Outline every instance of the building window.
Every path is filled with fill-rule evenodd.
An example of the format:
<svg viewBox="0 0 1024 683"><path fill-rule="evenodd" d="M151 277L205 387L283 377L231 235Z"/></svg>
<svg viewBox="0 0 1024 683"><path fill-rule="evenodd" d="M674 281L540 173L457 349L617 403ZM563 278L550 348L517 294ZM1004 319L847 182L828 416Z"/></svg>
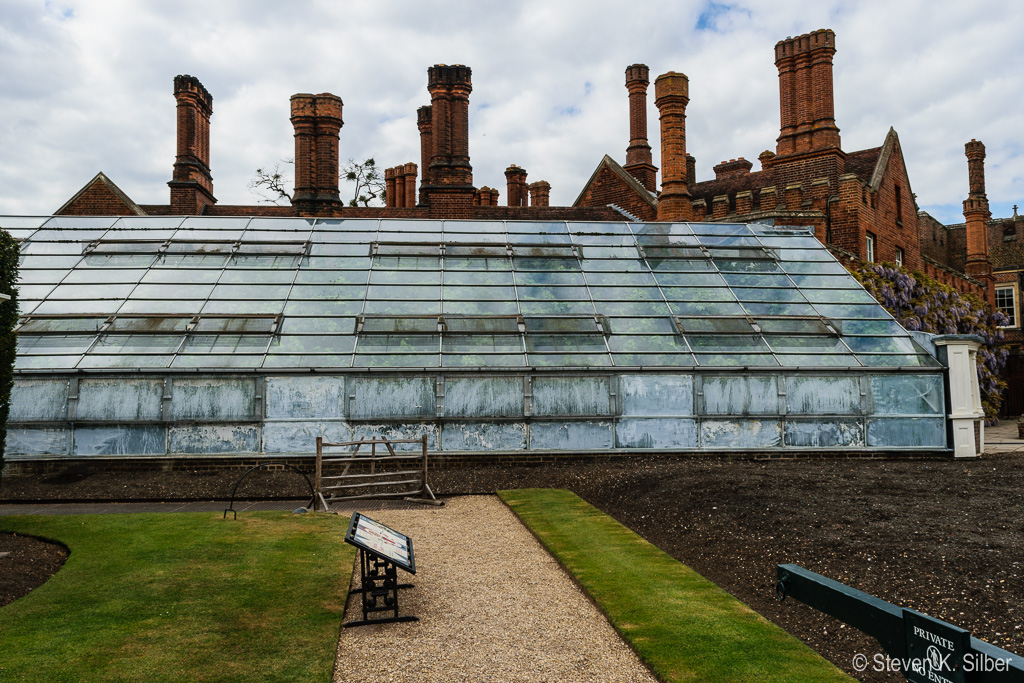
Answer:
<svg viewBox="0 0 1024 683"><path fill-rule="evenodd" d="M895 219L898 227L902 227L902 206L901 189L898 183L895 187Z"/></svg>
<svg viewBox="0 0 1024 683"><path fill-rule="evenodd" d="M895 254L895 261L896 265L902 267L904 264L904 249L897 247Z"/></svg>
<svg viewBox="0 0 1024 683"><path fill-rule="evenodd" d="M1001 312L1008 318L1008 323L1002 327L1018 327L1017 302L1017 287L1014 285L998 287L995 290L995 300L997 309Z"/></svg>
<svg viewBox="0 0 1024 683"><path fill-rule="evenodd" d="M866 233L865 252L865 262L875 262L875 245L876 241L875 237L871 232Z"/></svg>

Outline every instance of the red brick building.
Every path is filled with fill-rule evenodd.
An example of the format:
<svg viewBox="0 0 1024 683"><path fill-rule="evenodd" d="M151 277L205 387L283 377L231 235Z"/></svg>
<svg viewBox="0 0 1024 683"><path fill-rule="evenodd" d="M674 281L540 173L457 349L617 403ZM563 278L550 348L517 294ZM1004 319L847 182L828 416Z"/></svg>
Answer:
<svg viewBox="0 0 1024 683"><path fill-rule="evenodd" d="M1007 337L1018 344L1008 370L1013 385L1008 404L1012 414L1024 412L1024 357L1021 353L1020 297L1024 250L1018 243L1022 218L991 219L984 187L984 144L973 140L966 145L969 181L963 224L944 225L917 208L898 134L891 128L876 148L844 152L834 110L833 83L834 31L824 29L778 42L773 53L779 76L780 128L774 151L767 149L758 155L759 168L742 156L714 165L715 178L697 181L694 158L686 153L685 110L689 101L687 76L671 71L654 79L654 101L659 113L661 169L653 164L647 121L648 67L639 63L627 67L625 75L629 112L629 138L624 166L605 154L571 207L549 207L550 186L546 181L527 182L527 170L513 164L506 169L505 205L499 205L500 190L474 186L469 146L469 98L472 91L471 68L459 65L434 65L427 70L430 103L417 111L421 159L386 168L387 207L346 207L339 197L339 137L343 124L343 101L334 94L295 94L290 101L295 140L295 190L290 206L218 204L214 194L209 145L213 98L195 77L184 75L173 80L177 109L177 144L168 205L137 205L101 172L55 213L71 215L252 215L477 219L710 221L725 222L770 221L779 224L812 226L817 237L847 266L868 260L895 263L923 272L963 292L975 293L1003 310L1011 320Z"/></svg>

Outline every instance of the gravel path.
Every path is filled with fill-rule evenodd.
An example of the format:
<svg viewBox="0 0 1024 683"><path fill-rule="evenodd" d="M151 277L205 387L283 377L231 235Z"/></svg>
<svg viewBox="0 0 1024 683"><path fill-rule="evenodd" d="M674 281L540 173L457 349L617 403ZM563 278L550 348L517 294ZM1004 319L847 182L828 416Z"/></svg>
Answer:
<svg viewBox="0 0 1024 683"><path fill-rule="evenodd" d="M377 511L368 516L412 537L418 572L413 578L399 570L400 578L415 583L415 588L399 591L400 613L416 615L421 621L341 629L334 681L510 681L656 681L602 615L512 513L494 496L469 496L449 499L443 508ZM358 595L350 598L345 622L362 618ZM358 585L358 564L353 582Z"/></svg>

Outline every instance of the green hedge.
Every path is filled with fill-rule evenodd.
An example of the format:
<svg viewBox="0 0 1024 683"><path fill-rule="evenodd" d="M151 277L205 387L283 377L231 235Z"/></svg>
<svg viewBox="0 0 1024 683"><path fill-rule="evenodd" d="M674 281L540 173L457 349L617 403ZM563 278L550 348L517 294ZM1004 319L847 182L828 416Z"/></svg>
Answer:
<svg viewBox="0 0 1024 683"><path fill-rule="evenodd" d="M0 301L0 473L2 473L6 434L6 427L9 410L9 404L13 381L13 369L16 352L16 339L14 331L18 316L17 291L14 287L18 277L18 267L19 249L18 244L7 232L0 230L0 292L8 295L12 298L7 301Z"/></svg>

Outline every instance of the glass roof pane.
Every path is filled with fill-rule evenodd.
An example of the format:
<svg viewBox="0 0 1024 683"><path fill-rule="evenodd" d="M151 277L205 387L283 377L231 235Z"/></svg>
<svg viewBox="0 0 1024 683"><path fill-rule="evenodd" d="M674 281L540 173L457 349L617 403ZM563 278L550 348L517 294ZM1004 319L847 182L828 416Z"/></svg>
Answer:
<svg viewBox="0 0 1024 683"><path fill-rule="evenodd" d="M591 259L605 258L626 259L636 259L641 256L635 246L588 246L578 247L582 258Z"/></svg>
<svg viewBox="0 0 1024 683"><path fill-rule="evenodd" d="M603 336L587 334L560 334L556 335L528 334L526 338L528 352L600 352L607 349Z"/></svg>
<svg viewBox="0 0 1024 683"><path fill-rule="evenodd" d="M262 354L246 355L240 353L229 355L197 354L193 355L179 354L173 360L171 367L221 368L253 368L260 367L264 357Z"/></svg>
<svg viewBox="0 0 1024 683"><path fill-rule="evenodd" d="M742 224L708 223L690 223L689 226L695 234L702 235L752 235L753 233L749 226Z"/></svg>
<svg viewBox="0 0 1024 683"><path fill-rule="evenodd" d="M18 330L18 334L56 332L91 332L98 331L108 318L103 317L83 318L46 318L32 319L24 322Z"/></svg>
<svg viewBox="0 0 1024 683"><path fill-rule="evenodd" d="M521 286L517 289L520 300L553 300L557 301L576 300L585 300L589 299L588 293L586 287L560 286L551 286L541 287Z"/></svg>
<svg viewBox="0 0 1024 683"><path fill-rule="evenodd" d="M516 354L457 353L452 355L446 354L442 355L442 366L449 367L519 367L526 366L526 358L522 353Z"/></svg>
<svg viewBox="0 0 1024 683"><path fill-rule="evenodd" d="M116 222L117 217L101 216L65 216L54 216L47 221L43 226L46 230L61 229L74 229L84 233L93 234L97 236Z"/></svg>
<svg viewBox="0 0 1024 683"><path fill-rule="evenodd" d="M180 268L184 269L197 268L218 268L223 267L228 258L226 254L222 255L172 255L164 254L159 257L153 265L157 268ZM144 263L138 263L138 265L148 265Z"/></svg>
<svg viewBox="0 0 1024 683"><path fill-rule="evenodd" d="M434 334L438 333L438 318L434 316L426 317L422 316L396 317L388 317L384 316L376 317L367 316L363 320L362 333L376 333L410 332Z"/></svg>
<svg viewBox="0 0 1024 683"><path fill-rule="evenodd" d="M356 325L356 317L284 317L280 325L279 332L283 334L293 335L306 334L332 334L347 335L354 334Z"/></svg>
<svg viewBox="0 0 1024 683"><path fill-rule="evenodd" d="M441 293L441 287L434 285L401 285L397 286L383 285L370 285L366 290L366 295L368 299L395 301L403 300L439 300Z"/></svg>
<svg viewBox="0 0 1024 683"><path fill-rule="evenodd" d="M357 353L426 353L439 351L440 335L436 334L375 334L373 335L359 335Z"/></svg>
<svg viewBox="0 0 1024 683"><path fill-rule="evenodd" d="M677 334L678 331L670 318L666 317L614 317L609 319L611 330L614 334Z"/></svg>
<svg viewBox="0 0 1024 683"><path fill-rule="evenodd" d="M513 277L511 271L445 271L444 276L444 281L446 285L509 285L513 284Z"/></svg>
<svg viewBox="0 0 1024 683"><path fill-rule="evenodd" d="M640 235L656 234L689 235L694 233L689 224L681 223L634 223L630 224L633 234Z"/></svg>
<svg viewBox="0 0 1024 683"><path fill-rule="evenodd" d="M186 341L181 353L262 353L267 347L271 339L270 335L246 334L191 334Z"/></svg>
<svg viewBox="0 0 1024 683"><path fill-rule="evenodd" d="M303 269L355 270L365 270L369 268L372 260L368 257L320 256L302 258L299 266ZM393 259L397 262L403 259Z"/></svg>
<svg viewBox="0 0 1024 683"><path fill-rule="evenodd" d="M858 354L857 358L864 366L873 367L938 367L939 363L929 355L918 355Z"/></svg>
<svg viewBox="0 0 1024 683"><path fill-rule="evenodd" d="M469 245L450 244L445 247L445 256L458 257L471 257L475 256L488 257L502 257L507 256L507 246L503 244Z"/></svg>
<svg viewBox="0 0 1024 683"><path fill-rule="evenodd" d="M744 315L745 311L738 303L728 302L696 301L694 302L671 302L670 305L672 312L678 315L716 315L727 316Z"/></svg>
<svg viewBox="0 0 1024 683"><path fill-rule="evenodd" d="M441 285L441 273L437 271L380 270L375 268L370 274L370 283L375 285L384 284L395 285L399 284L414 285ZM338 280L338 273L328 273L336 279L330 280L321 277L318 281L357 281L354 276L361 274L365 283L365 273L351 273L351 277L346 276L350 274L342 274L342 280ZM300 281L316 281L314 280L300 277Z"/></svg>
<svg viewBox="0 0 1024 683"><path fill-rule="evenodd" d="M747 314L755 316L800 316L804 317L816 315L816 312L810 304L802 303L767 303L745 302L742 304Z"/></svg>
<svg viewBox="0 0 1024 683"><path fill-rule="evenodd" d="M78 355L23 355L19 353L16 358L14 366L15 370L42 369L68 369L76 367L82 356Z"/></svg>
<svg viewBox="0 0 1024 683"><path fill-rule="evenodd" d="M594 305L589 301L521 301L520 306L521 312L525 315L553 315L564 314L571 315L575 314L579 315L594 314L595 310Z"/></svg>
<svg viewBox="0 0 1024 683"><path fill-rule="evenodd" d="M214 220L203 216L193 216L185 219L180 229L184 231L199 230L235 230L239 233L248 225L252 218L248 217L218 217Z"/></svg>
<svg viewBox="0 0 1024 683"><path fill-rule="evenodd" d="M529 234L508 234L508 243L512 245L529 244L570 244L571 241L568 233L555 234L543 233L533 233Z"/></svg>
<svg viewBox="0 0 1024 683"><path fill-rule="evenodd" d="M814 307L820 316L832 318L848 318L861 319L872 318L887 319L891 317L879 304L835 304L815 303Z"/></svg>
<svg viewBox="0 0 1024 683"><path fill-rule="evenodd" d="M438 256L373 256L373 268L396 269L423 269L432 270L439 269L441 261ZM472 264L479 262L481 268L486 267L486 262L499 262L499 259L461 259ZM446 259L446 268L452 268L452 259ZM479 266L470 265L466 267L474 268Z"/></svg>
<svg viewBox="0 0 1024 683"><path fill-rule="evenodd" d="M439 354L410 354L388 353L378 354L356 354L353 359L353 367L406 367L410 368L427 367L437 367L439 363Z"/></svg>
<svg viewBox="0 0 1024 683"><path fill-rule="evenodd" d="M687 334L686 338L695 352L734 352L769 351L768 347L763 339L759 336L750 334L744 335L703 335Z"/></svg>
<svg viewBox="0 0 1024 683"><path fill-rule="evenodd" d="M805 262L795 261L793 262L785 262L780 264L786 272L793 274L800 274L802 273L820 275L842 275L845 279L849 277L849 272L842 265L837 262Z"/></svg>
<svg viewBox="0 0 1024 683"><path fill-rule="evenodd" d="M167 368L171 362L173 355L146 355L118 354L114 355L88 354L78 364L77 368Z"/></svg>
<svg viewBox="0 0 1024 683"><path fill-rule="evenodd" d="M370 256L370 245L366 243L344 244L320 243L311 243L309 250L309 256Z"/></svg>
<svg viewBox="0 0 1024 683"><path fill-rule="evenodd" d="M635 243L633 236L628 234L616 235L572 234L572 243L579 245L590 245L599 246L604 245L625 247L626 246L632 247ZM587 256L593 256L589 252Z"/></svg>
<svg viewBox="0 0 1024 683"><path fill-rule="evenodd" d="M515 291L512 287L506 286L449 286L447 285L442 288L442 297L447 300L493 300L506 301L515 299Z"/></svg>
<svg viewBox="0 0 1024 683"><path fill-rule="evenodd" d="M861 365L852 354L844 354L836 353L834 354L811 355L807 354L780 354L776 356L781 366L789 367L860 367Z"/></svg>
<svg viewBox="0 0 1024 683"><path fill-rule="evenodd" d="M442 338L442 351L448 353L456 353L460 352L471 353L522 353L523 347L522 338L518 335L474 334L470 335L452 334L445 334Z"/></svg>
<svg viewBox="0 0 1024 683"><path fill-rule="evenodd" d="M774 335L764 337L772 350L777 353L848 353L847 348L838 337L822 336L795 336Z"/></svg>
<svg viewBox="0 0 1024 683"><path fill-rule="evenodd" d="M766 334L833 334L826 323L819 319L784 319L760 318L754 321L762 328L762 332Z"/></svg>
<svg viewBox="0 0 1024 683"><path fill-rule="evenodd" d="M321 300L299 301L291 300L284 306L284 314L288 316L337 316L354 315L360 313L363 305L362 300Z"/></svg>
<svg viewBox="0 0 1024 683"><path fill-rule="evenodd" d="M670 312L667 304L663 302L613 302L601 301L594 303L599 314L610 316L634 316L638 315L655 316L667 316Z"/></svg>
<svg viewBox="0 0 1024 683"><path fill-rule="evenodd" d="M218 285L214 286L210 299L255 299L262 300L287 298L290 286L279 284L273 285L259 285L255 284L241 285Z"/></svg>
<svg viewBox="0 0 1024 683"><path fill-rule="evenodd" d="M352 358L351 354L299 355L272 354L265 357L262 368L321 368L350 367Z"/></svg>
<svg viewBox="0 0 1024 683"><path fill-rule="evenodd" d="M334 353L351 354L355 346L355 336L331 335L305 335L299 336L283 335L274 338L267 353L276 354L330 354Z"/></svg>
<svg viewBox="0 0 1024 683"><path fill-rule="evenodd" d="M674 251L678 252L682 249L673 249L673 247L681 247L687 250L685 253L693 253L700 254L704 253L699 248L699 242L697 237L689 233L683 234L640 234L636 235L636 239L637 243L643 246L646 252L650 254L649 247L664 247L668 251Z"/></svg>
<svg viewBox="0 0 1024 683"><path fill-rule="evenodd" d="M127 334L106 334L101 336L94 349L96 353L116 354L175 353L185 336L181 335Z"/></svg>
<svg viewBox="0 0 1024 683"><path fill-rule="evenodd" d="M264 269L258 270L229 269L224 271L219 280L219 284L274 284L291 283L295 276L295 270L268 270ZM344 273L335 275L343 277ZM366 274L361 274L364 278Z"/></svg>
<svg viewBox="0 0 1024 683"><path fill-rule="evenodd" d="M442 233L442 225L441 221L431 220L405 220L385 219L380 222L379 230L387 232L411 233L414 232L428 232L438 234Z"/></svg>
<svg viewBox="0 0 1024 683"><path fill-rule="evenodd" d="M661 291L655 287L621 287L591 286L590 290L592 297L596 300L641 301L658 301L662 300Z"/></svg>
<svg viewBox="0 0 1024 683"><path fill-rule="evenodd" d="M362 231L376 231L379 223L378 219L349 219L327 218L317 218L315 222L314 227L319 230L339 231L343 232Z"/></svg>
<svg viewBox="0 0 1024 683"><path fill-rule="evenodd" d="M536 366L559 367L598 367L611 366L609 355L605 353L545 353L531 352L528 354L529 364Z"/></svg>
<svg viewBox="0 0 1024 683"><path fill-rule="evenodd" d="M671 353L613 353L614 362L616 366L629 366L638 367L642 366L677 367L691 367L696 365L693 354Z"/></svg>
<svg viewBox="0 0 1024 683"><path fill-rule="evenodd" d="M131 299L202 299L207 299L215 286L208 284L139 284L131 293Z"/></svg>
<svg viewBox="0 0 1024 683"><path fill-rule="evenodd" d="M113 225L111 229L118 231L120 235L128 231L136 231L140 234L146 234L163 230L172 230L180 226L184 219L182 216L126 216L118 219Z"/></svg>
<svg viewBox="0 0 1024 683"><path fill-rule="evenodd" d="M448 220L444 221L443 230L446 233L469 233L473 234L484 233L505 233L506 229L503 221L469 221Z"/></svg>
<svg viewBox="0 0 1024 683"><path fill-rule="evenodd" d="M700 333L729 333L750 334L754 331L750 323L744 318L707 318L681 317L676 319L682 331L687 334Z"/></svg>
<svg viewBox="0 0 1024 683"><path fill-rule="evenodd" d="M841 330L844 335L898 335L902 336L906 334L904 329L895 321L890 318L886 320L845 320L841 321Z"/></svg>
<svg viewBox="0 0 1024 683"><path fill-rule="evenodd" d="M544 318L534 317L526 317L525 322L527 332L532 334L539 333L589 333L600 334L602 331L595 317L548 317Z"/></svg>
<svg viewBox="0 0 1024 683"><path fill-rule="evenodd" d="M536 272L524 271L517 271L515 274L515 281L518 286L549 286L553 285L574 286L582 287L586 285L586 281L582 273L578 272L550 271L540 271Z"/></svg>
<svg viewBox="0 0 1024 683"><path fill-rule="evenodd" d="M911 338L906 336L890 337L864 337L857 336L844 338L852 351L859 352L906 353L917 353L921 351L914 343Z"/></svg>
<svg viewBox="0 0 1024 683"><path fill-rule="evenodd" d="M580 262L574 258L547 258L515 257L513 260L515 270L520 271L553 270L581 270ZM446 267L448 267L448 263L446 259Z"/></svg>
<svg viewBox="0 0 1024 683"><path fill-rule="evenodd" d="M105 269L101 270L93 269L78 269L70 272L63 281L64 284L80 284L91 285L97 283L136 283L148 271L139 269Z"/></svg>
<svg viewBox="0 0 1024 683"><path fill-rule="evenodd" d="M725 288L725 281L722 275L715 273L670 272L666 273L658 272L655 276L657 283L663 286L678 285L688 287L708 287Z"/></svg>
<svg viewBox="0 0 1024 683"><path fill-rule="evenodd" d="M769 354L752 354L736 353L732 354L724 353L715 354L703 353L695 353L694 356L700 366L718 366L725 367L729 366L774 367L779 365L775 357Z"/></svg>
<svg viewBox="0 0 1024 683"><path fill-rule="evenodd" d="M176 241L168 245L165 253L174 254L228 254L233 251L235 243L231 241L223 242L194 242Z"/></svg>
<svg viewBox="0 0 1024 683"><path fill-rule="evenodd" d="M781 267L775 262L763 260L747 260L725 259L717 258L712 260L714 264L721 272L748 272L771 273L782 273Z"/></svg>
<svg viewBox="0 0 1024 683"><path fill-rule="evenodd" d="M281 312L284 305L284 301L266 301L253 299L234 301L225 300L217 301L208 301L201 310L204 315L215 314L244 314L248 315L277 314Z"/></svg>
<svg viewBox="0 0 1024 683"><path fill-rule="evenodd" d="M822 290L806 289L801 290L810 302L817 303L859 303L870 304L877 303L875 299L864 290L846 289L826 289Z"/></svg>
<svg viewBox="0 0 1024 683"><path fill-rule="evenodd" d="M670 271L714 271L714 266L710 260L663 259L653 259L647 257L653 271L657 271L659 275L663 272Z"/></svg>
<svg viewBox="0 0 1024 683"><path fill-rule="evenodd" d="M518 318L513 317L465 317L447 316L445 320L445 328L448 333L507 333L518 334L519 330Z"/></svg>
<svg viewBox="0 0 1024 683"><path fill-rule="evenodd" d="M127 314L197 314L201 309L205 301L199 299L193 300L178 299L160 300L130 299L123 304L117 311L120 315Z"/></svg>
<svg viewBox="0 0 1024 683"><path fill-rule="evenodd" d="M56 335L54 334L40 335L18 334L17 339L17 354L41 354L52 355L84 353L92 344L96 335L88 334Z"/></svg>
<svg viewBox="0 0 1024 683"><path fill-rule="evenodd" d="M667 352L671 353L686 352L690 350L687 344L681 337L669 335L612 335L608 340L608 346L614 352Z"/></svg>
<svg viewBox="0 0 1024 683"><path fill-rule="evenodd" d="M724 288L708 287L662 287L666 300L673 301L734 301L737 299L730 290Z"/></svg>
<svg viewBox="0 0 1024 683"><path fill-rule="evenodd" d="M254 217L247 226L247 231L266 231L299 232L304 231L308 233L314 225L315 219L311 218L283 217ZM371 224L376 222L371 220Z"/></svg>
<svg viewBox="0 0 1024 683"><path fill-rule="evenodd" d="M446 314L473 315L483 315L487 314L500 315L513 315L519 312L517 301L467 301L443 300L442 305L442 311Z"/></svg>
<svg viewBox="0 0 1024 683"><path fill-rule="evenodd" d="M185 332L191 319L191 317L158 317L154 316L144 317L127 317L119 316L113 320L108 331L129 332Z"/></svg>
<svg viewBox="0 0 1024 683"><path fill-rule="evenodd" d="M316 244L327 243L370 243L376 241L378 233L376 231L368 232L332 232L316 230L311 235L311 241Z"/></svg>
<svg viewBox="0 0 1024 683"><path fill-rule="evenodd" d="M96 284L88 287L84 287L80 285L60 285L53 290L49 298L56 299L123 299L131 293L135 285L129 284ZM30 291L32 286L27 286L19 289L26 291L26 297L31 297ZM43 287L49 291L49 286Z"/></svg>
<svg viewBox="0 0 1024 683"><path fill-rule="evenodd" d="M211 317L203 317L199 319L194 329L196 333L203 332L240 332L254 333L258 332L265 333L272 332L278 319L272 315L264 317L227 317L223 318Z"/></svg>

